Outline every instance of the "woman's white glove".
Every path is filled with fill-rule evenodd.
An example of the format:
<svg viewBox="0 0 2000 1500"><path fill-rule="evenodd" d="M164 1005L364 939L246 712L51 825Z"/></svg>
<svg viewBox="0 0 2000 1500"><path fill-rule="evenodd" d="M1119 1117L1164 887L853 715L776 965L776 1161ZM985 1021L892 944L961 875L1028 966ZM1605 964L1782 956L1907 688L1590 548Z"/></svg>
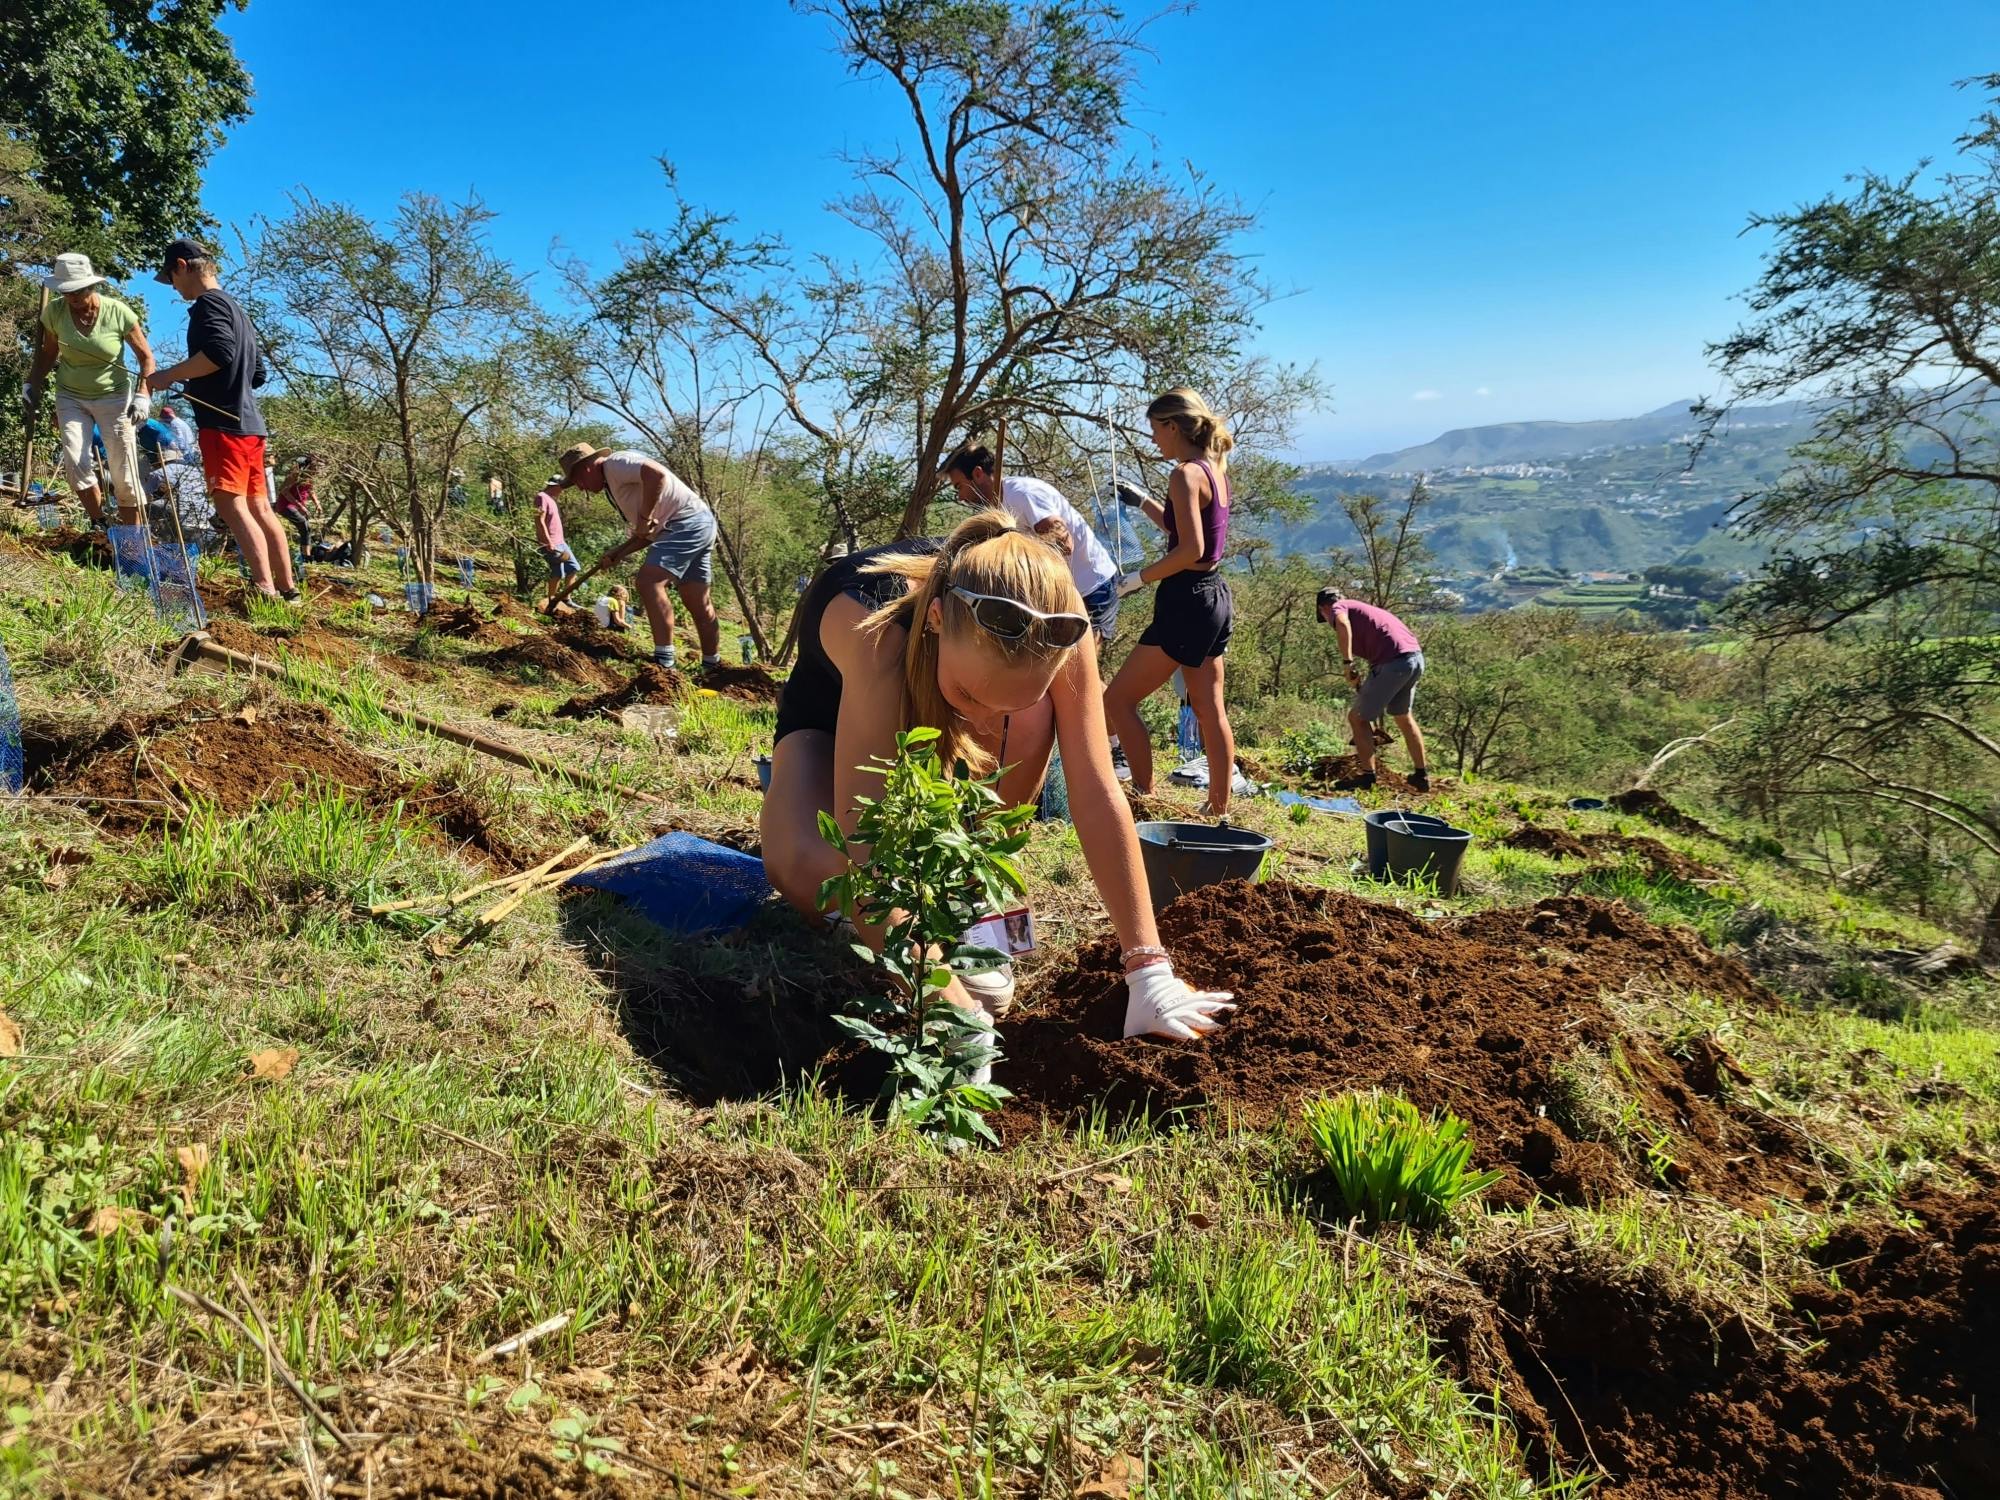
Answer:
<svg viewBox="0 0 2000 1500"><path fill-rule="evenodd" d="M1124 1038L1152 1035L1191 1039L1220 1025L1217 1013L1234 1009L1232 992L1201 992L1193 989L1174 974L1170 964L1158 962L1126 975L1128 1003L1124 1026Z"/></svg>
<svg viewBox="0 0 2000 1500"><path fill-rule="evenodd" d="M1117 586L1117 596L1121 599L1139 591L1148 585L1140 572L1135 571L1121 576Z"/></svg>
<svg viewBox="0 0 2000 1500"><path fill-rule="evenodd" d="M152 415L152 399L150 393L141 385L134 389L129 396L127 412L135 426L142 425L149 421Z"/></svg>

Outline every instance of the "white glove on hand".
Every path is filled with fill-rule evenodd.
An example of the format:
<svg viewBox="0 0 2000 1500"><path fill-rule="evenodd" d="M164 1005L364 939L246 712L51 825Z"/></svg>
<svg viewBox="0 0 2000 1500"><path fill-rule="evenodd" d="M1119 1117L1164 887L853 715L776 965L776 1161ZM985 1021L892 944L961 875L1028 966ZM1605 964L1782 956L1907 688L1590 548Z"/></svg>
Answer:
<svg viewBox="0 0 2000 1500"><path fill-rule="evenodd" d="M1121 576L1117 585L1117 596L1121 599L1141 590L1147 586L1140 572L1135 571Z"/></svg>
<svg viewBox="0 0 2000 1500"><path fill-rule="evenodd" d="M152 399L150 393L141 386L131 393L128 403L128 413L135 426L142 425L149 421L152 415Z"/></svg>
<svg viewBox="0 0 2000 1500"><path fill-rule="evenodd" d="M1160 962L1127 974L1128 1004L1124 1026L1124 1038L1151 1035L1190 1039L1218 1027L1217 1013L1234 1009L1232 992L1197 992L1174 974L1170 964Z"/></svg>
<svg viewBox="0 0 2000 1500"><path fill-rule="evenodd" d="M1142 486L1132 481L1121 479L1114 482L1114 487L1117 498L1122 505L1132 508L1142 508L1151 497L1148 491Z"/></svg>

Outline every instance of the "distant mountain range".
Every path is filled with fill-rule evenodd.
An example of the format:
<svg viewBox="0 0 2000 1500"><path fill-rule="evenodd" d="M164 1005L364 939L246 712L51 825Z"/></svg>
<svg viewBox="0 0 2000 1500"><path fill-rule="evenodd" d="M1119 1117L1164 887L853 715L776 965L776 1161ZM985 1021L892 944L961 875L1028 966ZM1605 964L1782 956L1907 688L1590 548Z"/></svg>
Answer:
<svg viewBox="0 0 2000 1500"><path fill-rule="evenodd" d="M1311 517L1283 528L1279 543L1288 551L1314 554L1357 541L1336 497L1353 491L1401 496L1421 472L1432 497L1420 528L1440 568L1455 579L1475 581L1509 568L1551 568L1564 572L1639 570L1654 564L1685 562L1725 570L1756 568L1766 555L1764 546L1729 531L1726 518L1741 496L1771 485L1792 461L1791 452L1811 431L1814 409L1803 402L1737 409L1697 455L1691 443L1698 429L1687 400L1631 418L1582 422L1535 421L1456 429L1423 444L1358 460L1305 464L1295 490L1316 503Z"/></svg>
<svg viewBox="0 0 2000 1500"><path fill-rule="evenodd" d="M1338 460L1310 467L1370 474L1395 474L1574 457L1599 451L1678 442L1694 432L1693 399L1670 403L1638 417L1581 422L1535 421L1507 423L1451 430L1426 443L1357 460ZM1728 421L1729 430L1793 426L1809 414L1805 402L1733 410Z"/></svg>

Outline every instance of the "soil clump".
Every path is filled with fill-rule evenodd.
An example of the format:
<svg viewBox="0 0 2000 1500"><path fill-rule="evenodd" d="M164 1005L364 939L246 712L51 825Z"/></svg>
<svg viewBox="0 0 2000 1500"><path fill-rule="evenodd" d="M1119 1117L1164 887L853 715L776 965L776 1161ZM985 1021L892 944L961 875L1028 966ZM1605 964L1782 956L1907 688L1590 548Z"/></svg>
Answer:
<svg viewBox="0 0 2000 1500"><path fill-rule="evenodd" d="M470 604L456 604L435 600L424 616L424 626L445 636L492 646L507 646L519 639L514 633L492 623Z"/></svg>
<svg viewBox="0 0 2000 1500"><path fill-rule="evenodd" d="M540 620L547 634L565 647L582 655L600 661L628 663L635 658L626 634L598 626L594 616L586 612L574 612Z"/></svg>
<svg viewBox="0 0 2000 1500"><path fill-rule="evenodd" d="M608 689L617 686L618 674L607 666L580 654L546 635L514 637L509 633L509 644L500 649L483 652L468 658L471 663L491 671L517 672L527 667L579 685Z"/></svg>
<svg viewBox="0 0 2000 1500"><path fill-rule="evenodd" d="M1823 1275L1790 1289L1791 1312L1779 1315L1777 1331L1752 1329L1740 1312L1670 1283L1656 1267L1636 1269L1562 1239L1530 1238L1474 1255L1467 1266L1492 1302L1454 1290L1425 1300L1424 1314L1447 1365L1471 1391L1499 1394L1535 1465L1555 1461L1572 1470L1601 1467L1608 1477L1595 1493L1622 1500L1820 1495L1892 1500L1932 1500L2000 1491L2000 1363L1991 1356L2000 1332L2000 1210L1990 1186L1971 1198L1920 1188L1896 1205L1917 1227L1879 1220L1845 1222L1812 1256Z"/></svg>
<svg viewBox="0 0 2000 1500"><path fill-rule="evenodd" d="M1559 858L1588 860L1601 851L1636 857L1652 879L1671 878L1688 884L1721 878L1717 871L1646 836L1594 831L1580 836L1565 829L1528 824L1514 830L1501 840L1507 847L1543 853Z"/></svg>
<svg viewBox="0 0 2000 1500"><path fill-rule="evenodd" d="M759 664L719 664L704 668L694 679L696 687L711 690L722 696L746 703L758 704L775 703L782 684L769 670Z"/></svg>
<svg viewBox="0 0 2000 1500"><path fill-rule="evenodd" d="M113 563L108 537L100 530L81 530L66 523L53 530L23 533L20 540L47 553L64 553L81 566L110 567Z"/></svg>
<svg viewBox="0 0 2000 1500"><path fill-rule="evenodd" d="M601 693L578 695L567 700L553 711L554 717L580 720L594 717L615 715L625 708L638 704L675 704L681 702L687 691L687 679L674 669L647 662L630 680L618 684Z"/></svg>
<svg viewBox="0 0 2000 1500"><path fill-rule="evenodd" d="M1213 1110L1254 1128L1290 1119L1308 1097L1376 1087L1399 1091L1426 1110L1448 1109L1470 1122L1476 1162L1503 1170L1495 1201L1522 1203L1536 1192L1593 1202L1642 1185L1691 1189L1742 1204L1795 1193L1802 1164L1709 1096L1722 1090L1713 1065L1676 1062L1643 1037L1625 1034L1599 996L1639 980L1691 987L1757 1004L1771 1001L1746 970L1685 931L1658 927L1620 905L1575 896L1436 922L1345 894L1286 885L1231 882L1189 893L1162 913L1161 934L1191 984L1235 992L1238 1007L1219 1030L1197 1042L1120 1042L1126 997L1115 941L1101 938L1053 976L1004 1030L1005 1083L1017 1092L1001 1119L1010 1136L1030 1131L1044 1117L1076 1122L1099 1110L1118 1116ZM1671 1155L1656 1171L1580 1136L1567 1067L1577 1053L1615 1051L1624 1063L1617 1075L1646 1129L1669 1137Z"/></svg>
<svg viewBox="0 0 2000 1500"><path fill-rule="evenodd" d="M1355 778L1363 774L1357 757L1348 755L1319 757L1306 779L1312 785L1329 786L1338 781ZM1402 799L1418 799L1444 789L1447 784L1434 779L1430 792L1420 791L1401 773L1390 768L1378 758L1376 765L1374 790L1393 794Z"/></svg>
<svg viewBox="0 0 2000 1500"><path fill-rule="evenodd" d="M214 643L244 655L256 655L267 661L275 661L281 653L290 653L324 662L345 664L353 661L358 653L352 642L317 626L305 625L295 629L261 632L229 616L214 616L208 621L207 630Z"/></svg>
<svg viewBox="0 0 2000 1500"><path fill-rule="evenodd" d="M193 800L212 802L224 814L237 815L255 810L283 788L319 783L371 794L382 786L381 764L348 742L322 707L277 702L229 711L208 703L183 704L150 716L123 718L88 740L65 742L47 731L28 739L30 788L76 798L96 807L105 828L123 832L183 816Z"/></svg>
<svg viewBox="0 0 2000 1500"><path fill-rule="evenodd" d="M1644 818L1670 830L1705 837L1715 837L1708 827L1670 802L1658 792L1648 788L1635 788L1617 794L1608 799L1609 806L1617 811Z"/></svg>

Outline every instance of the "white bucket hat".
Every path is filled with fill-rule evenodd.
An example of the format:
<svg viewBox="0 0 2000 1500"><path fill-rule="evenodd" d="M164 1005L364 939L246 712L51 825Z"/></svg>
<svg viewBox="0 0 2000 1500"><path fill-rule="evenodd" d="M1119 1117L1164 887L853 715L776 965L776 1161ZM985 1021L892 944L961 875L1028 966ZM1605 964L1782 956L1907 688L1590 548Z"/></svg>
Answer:
<svg viewBox="0 0 2000 1500"><path fill-rule="evenodd" d="M51 291L65 295L102 282L107 279L95 272L87 255L76 253L66 253L55 257L50 274L42 283Z"/></svg>

